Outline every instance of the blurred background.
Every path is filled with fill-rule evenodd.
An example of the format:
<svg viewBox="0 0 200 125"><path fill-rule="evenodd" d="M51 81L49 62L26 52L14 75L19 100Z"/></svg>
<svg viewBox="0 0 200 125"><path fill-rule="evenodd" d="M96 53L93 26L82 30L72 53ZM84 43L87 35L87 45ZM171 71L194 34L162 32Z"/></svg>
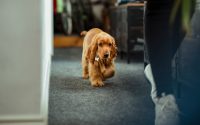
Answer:
<svg viewBox="0 0 200 125"><path fill-rule="evenodd" d="M53 0L53 8L54 12L53 16L54 22L54 47L81 46L82 44L81 39L79 39L79 35L81 31L86 30L86 31L92 28L97 27L109 33L114 36L119 35L115 38L119 38L117 41L121 41L119 39L122 39L122 37L128 37L128 35L123 34L119 36L120 33L124 32L128 33L128 27L135 25L138 29L140 25L140 29L137 30L142 30L143 22L143 8L142 6L133 8L130 4L127 8L132 8L132 10L135 9L135 13L129 14L127 14L131 11L125 7L127 3L142 3L145 1L143 0ZM130 25L126 24L126 20L129 20L129 22L137 22ZM121 5L125 5L124 7ZM133 15L134 17L130 17ZM133 18L137 17L137 19Z"/></svg>

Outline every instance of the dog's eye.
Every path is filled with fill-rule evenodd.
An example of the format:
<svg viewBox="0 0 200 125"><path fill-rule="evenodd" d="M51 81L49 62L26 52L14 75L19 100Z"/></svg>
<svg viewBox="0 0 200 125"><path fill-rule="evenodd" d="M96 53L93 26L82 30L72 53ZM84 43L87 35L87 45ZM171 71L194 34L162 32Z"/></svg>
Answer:
<svg viewBox="0 0 200 125"><path fill-rule="evenodd" d="M109 43L109 47L110 46L113 44Z"/></svg>
<svg viewBox="0 0 200 125"><path fill-rule="evenodd" d="M100 48L102 45L102 43L99 43Z"/></svg>

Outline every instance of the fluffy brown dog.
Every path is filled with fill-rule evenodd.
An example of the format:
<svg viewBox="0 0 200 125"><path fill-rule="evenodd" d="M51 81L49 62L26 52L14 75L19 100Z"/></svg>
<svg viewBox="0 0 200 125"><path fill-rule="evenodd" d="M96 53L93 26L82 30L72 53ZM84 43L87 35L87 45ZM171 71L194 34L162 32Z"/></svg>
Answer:
<svg viewBox="0 0 200 125"><path fill-rule="evenodd" d="M104 32L100 29L96 28L94 28L88 31L82 31L81 34L82 36L86 36L84 38L82 56L82 76L85 80L86 79L90 78L91 85L96 87L105 85L104 84L103 81L104 80L113 76L114 76L115 72L115 68L114 61L117 55L117 49L114 38L110 35L108 33Z"/></svg>

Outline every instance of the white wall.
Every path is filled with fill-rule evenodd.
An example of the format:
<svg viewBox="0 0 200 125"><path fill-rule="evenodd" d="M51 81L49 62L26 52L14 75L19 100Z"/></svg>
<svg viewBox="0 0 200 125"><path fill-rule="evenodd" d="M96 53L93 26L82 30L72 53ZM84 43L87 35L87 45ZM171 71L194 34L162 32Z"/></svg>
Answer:
<svg viewBox="0 0 200 125"><path fill-rule="evenodd" d="M15 123L22 124L25 122L27 124L47 124L48 104L48 95L50 60L52 49L52 3L48 0L0 0L0 124L17 124Z"/></svg>

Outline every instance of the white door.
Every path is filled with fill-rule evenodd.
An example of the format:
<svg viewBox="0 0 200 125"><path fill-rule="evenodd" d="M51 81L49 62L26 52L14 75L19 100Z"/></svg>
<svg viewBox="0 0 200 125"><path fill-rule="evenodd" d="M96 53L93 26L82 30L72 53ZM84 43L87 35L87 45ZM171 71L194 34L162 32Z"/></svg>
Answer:
<svg viewBox="0 0 200 125"><path fill-rule="evenodd" d="M43 125L47 124L48 108L48 99L49 77L51 56L53 51L52 42L52 1L48 0L0 0L0 124L19 125L27 124L36 125Z"/></svg>

